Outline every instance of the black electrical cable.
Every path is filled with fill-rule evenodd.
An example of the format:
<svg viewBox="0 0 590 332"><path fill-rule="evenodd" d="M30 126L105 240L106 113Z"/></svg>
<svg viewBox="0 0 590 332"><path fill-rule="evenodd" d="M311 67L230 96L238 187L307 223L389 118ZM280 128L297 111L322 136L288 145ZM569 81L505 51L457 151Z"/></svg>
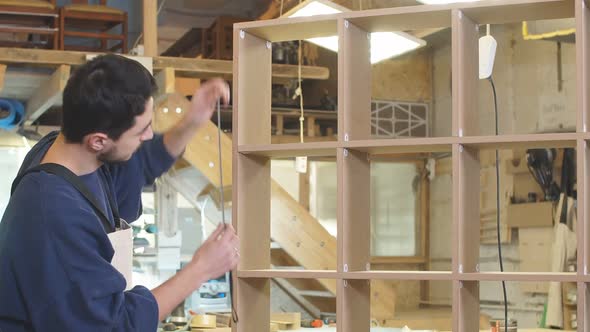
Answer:
<svg viewBox="0 0 590 332"><path fill-rule="evenodd" d="M495 153L496 175L496 207L497 211L496 215L497 229L497 242L499 259L500 269L501 272L504 272L502 253L501 239L500 228L500 190L499 167L499 152L496 148ZM499 126L498 115L497 98L495 86L492 78L490 75L489 81L491 85L493 93L494 106L495 114L495 133L497 137L499 134ZM505 332L509 331L508 330L508 310L507 299L506 284L504 280L502 282L504 304Z"/></svg>

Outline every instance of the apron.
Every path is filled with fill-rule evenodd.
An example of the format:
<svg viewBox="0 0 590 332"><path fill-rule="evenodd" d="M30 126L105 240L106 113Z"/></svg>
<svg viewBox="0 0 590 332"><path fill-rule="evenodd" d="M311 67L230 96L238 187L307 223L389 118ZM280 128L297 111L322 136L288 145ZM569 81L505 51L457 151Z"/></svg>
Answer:
<svg viewBox="0 0 590 332"><path fill-rule="evenodd" d="M24 172L15 179L12 185L11 194L16 188L24 176L30 173L42 171L59 176L68 182L81 193L94 209L101 222L111 244L114 250L114 254L111 261L111 265L120 273L122 274L126 281L126 290L130 289L132 285L132 254L133 250L132 229L124 219L120 218L117 207L110 191L106 185L106 181L102 172L100 175L105 190L115 223L115 227L112 226L109 219L100 206L97 200L84 183L80 180L78 176L62 165L50 163L46 163L31 168Z"/></svg>

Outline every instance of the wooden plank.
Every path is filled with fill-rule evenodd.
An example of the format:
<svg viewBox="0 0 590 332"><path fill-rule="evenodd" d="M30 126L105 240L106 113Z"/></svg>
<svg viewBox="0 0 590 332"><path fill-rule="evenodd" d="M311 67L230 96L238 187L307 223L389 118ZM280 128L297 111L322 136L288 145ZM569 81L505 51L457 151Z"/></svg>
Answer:
<svg viewBox="0 0 590 332"><path fill-rule="evenodd" d="M158 55L158 34L157 30L158 24L158 0L143 0L143 35L144 55L148 57L154 57Z"/></svg>
<svg viewBox="0 0 590 332"><path fill-rule="evenodd" d="M86 57L87 53L82 52L33 49L7 48L0 48L0 63L9 64L27 64L51 66L67 65L76 66L84 64L86 61Z"/></svg>
<svg viewBox="0 0 590 332"><path fill-rule="evenodd" d="M307 133L307 137L314 137L316 136L316 132L315 127L316 126L315 121L315 117L310 117L308 116L306 120Z"/></svg>
<svg viewBox="0 0 590 332"><path fill-rule="evenodd" d="M301 313L296 312L298 313L271 313L271 322L279 322L285 325L289 325L287 329L300 329L301 327Z"/></svg>
<svg viewBox="0 0 590 332"><path fill-rule="evenodd" d="M232 67L232 61L227 60L201 59L166 57L154 57L154 71L162 70L166 68L175 68L177 76L196 78L208 78L216 76L221 76L227 79L231 78L233 74ZM283 78L298 78L298 68L296 65L272 64L272 77L276 79ZM302 66L302 79L316 79L321 80L328 79L330 75L328 68L324 67L306 66Z"/></svg>
<svg viewBox="0 0 590 332"><path fill-rule="evenodd" d="M452 94L453 116L453 136L468 136L479 134L478 105L478 94L477 89L479 81L478 46L479 31L476 23L462 12L458 10L454 10L452 16L453 20L452 29Z"/></svg>
<svg viewBox="0 0 590 332"><path fill-rule="evenodd" d="M576 46L576 62L577 68L576 72L577 112L577 132L587 132L590 127L590 10L586 1L581 0L575 2L576 38L575 44Z"/></svg>
<svg viewBox="0 0 590 332"><path fill-rule="evenodd" d="M576 140L580 135L573 133L556 133L552 134L536 134L514 135L484 136L461 137L458 139L458 143L473 148L481 150L510 149L548 148L570 148L576 146Z"/></svg>
<svg viewBox="0 0 590 332"><path fill-rule="evenodd" d="M46 84L41 85L27 103L26 107L25 122L26 125L30 125L42 115L46 111L57 103L62 98L62 94L65 87L70 76L70 65L60 65L51 76Z"/></svg>
<svg viewBox="0 0 590 332"><path fill-rule="evenodd" d="M238 151L243 154L269 157L274 158L280 158L302 156L336 156L336 149L341 145L337 142L313 142L311 143L297 143L281 144L259 145L242 145L238 147Z"/></svg>
<svg viewBox="0 0 590 332"><path fill-rule="evenodd" d="M382 280L449 280L453 280L453 275L451 271L367 271L365 272L354 272L344 273L343 276L348 279L359 279Z"/></svg>
<svg viewBox="0 0 590 332"><path fill-rule="evenodd" d="M308 171L308 172L299 174L299 202L303 207L309 211L310 207L310 172Z"/></svg>
<svg viewBox="0 0 590 332"><path fill-rule="evenodd" d="M297 270L265 269L258 269L254 270L238 270L237 275L240 278L273 278L296 279L334 279L341 278L343 275L335 270Z"/></svg>
<svg viewBox="0 0 590 332"><path fill-rule="evenodd" d="M438 137L436 138L410 138L388 139L357 140L349 142L344 142L342 146L349 149L368 153L372 155L378 155L402 153L444 152L450 152L453 144L458 142L457 137Z"/></svg>
<svg viewBox="0 0 590 332"><path fill-rule="evenodd" d="M424 256L410 256L406 257L396 256L372 256L370 260L371 265L372 264L424 264L429 260Z"/></svg>
<svg viewBox="0 0 590 332"><path fill-rule="evenodd" d="M338 22L339 32L340 44L341 46L338 55L338 95L341 102L338 103L339 110L338 129L338 133L340 141L359 140L369 139L371 134L370 120L371 88L370 41L367 32L360 29L347 21L342 20Z"/></svg>
<svg viewBox="0 0 590 332"><path fill-rule="evenodd" d="M157 95L163 95L168 94L176 92L176 86L175 73L173 68L168 67L157 73L154 77L158 86L158 90Z"/></svg>
<svg viewBox="0 0 590 332"><path fill-rule="evenodd" d="M324 15L312 17L282 18L273 20L257 21L238 23L234 25L234 29L243 30L247 33L251 34L268 41L275 42L288 41L311 38L335 36L338 34L337 29L337 21L340 16L339 14L334 14L330 15Z"/></svg>
<svg viewBox="0 0 590 332"><path fill-rule="evenodd" d="M273 135L271 138L271 143L275 145L282 144L295 143L299 143L300 139L299 135L285 135L279 136ZM317 136L315 137L310 137L306 138L306 143L317 142L333 142L337 140L337 137L333 136Z"/></svg>

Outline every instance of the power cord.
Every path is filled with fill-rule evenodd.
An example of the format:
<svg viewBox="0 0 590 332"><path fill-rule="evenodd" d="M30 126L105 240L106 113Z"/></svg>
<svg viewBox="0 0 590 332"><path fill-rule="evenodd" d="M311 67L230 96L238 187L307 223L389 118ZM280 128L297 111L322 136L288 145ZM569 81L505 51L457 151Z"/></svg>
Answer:
<svg viewBox="0 0 590 332"><path fill-rule="evenodd" d="M500 164L499 159L499 151L497 148L495 151L496 181L496 207L497 211L496 215L497 231L497 243L499 259L500 269L501 272L504 272L503 262L501 241L500 222L500 183L499 168ZM499 134L499 128L498 113L497 98L495 86L491 75L488 80L490 82L493 94L494 105L495 115L495 133L497 137ZM507 299L506 284L503 279L502 284L504 304L504 321L505 327L504 331L507 332L508 330L508 310Z"/></svg>

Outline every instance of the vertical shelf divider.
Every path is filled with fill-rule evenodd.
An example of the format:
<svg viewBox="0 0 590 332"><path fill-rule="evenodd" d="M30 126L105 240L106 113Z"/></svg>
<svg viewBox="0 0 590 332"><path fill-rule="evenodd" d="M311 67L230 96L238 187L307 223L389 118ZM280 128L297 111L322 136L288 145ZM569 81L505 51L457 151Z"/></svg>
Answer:
<svg viewBox="0 0 590 332"><path fill-rule="evenodd" d="M458 278L453 281L453 331L462 332L469 332L479 330L479 281L460 281L460 273L477 272L478 267L480 236L479 195L472 194L480 192L480 172L479 151L454 143L452 153L453 211L453 256L452 260L453 272ZM478 106L477 94L478 78L478 25L460 10L454 9L452 13L452 74L453 136L473 136L479 133L477 114Z"/></svg>
<svg viewBox="0 0 590 332"><path fill-rule="evenodd" d="M338 184L338 209L337 213L338 225L338 272L364 271L369 269L370 252L370 163L367 153L339 148L337 154ZM338 20L339 44L338 68L339 72L339 88L338 95L340 100L338 112L339 140L344 141L364 139L370 139L371 66L370 61L370 45L369 34L346 20ZM337 327L339 332L368 332L370 328L370 280L338 280L337 309Z"/></svg>
<svg viewBox="0 0 590 332"><path fill-rule="evenodd" d="M577 130L580 136L577 145L577 175L578 183L577 188L578 214L577 219L578 261L577 259L578 276L583 277L588 274L588 268L590 257L590 226L588 222L589 212L588 191L590 187L590 151L584 136L590 126L590 17L590 3L586 0L576 0L575 5L576 35L577 97ZM578 289L577 317L578 331L590 332L590 312L590 298L588 284L580 281L577 285Z"/></svg>
<svg viewBox="0 0 590 332"><path fill-rule="evenodd" d="M581 279L587 274L587 265L586 261L588 256L587 251L587 236L585 232L588 213L588 206L587 192L590 184L588 176L590 169L590 151L586 139L578 139L576 152L577 158L576 164L577 168L577 177L578 181L577 190L577 225L576 229L577 239L577 249L578 255L577 260L578 270L577 274ZM580 280L577 284L577 297L578 301L577 306L578 327L577 331L587 332L590 331L587 320L589 316L587 312L589 298L587 290L587 284Z"/></svg>
<svg viewBox="0 0 590 332"><path fill-rule="evenodd" d="M271 43L235 28L234 35L233 126L233 165L232 216L233 224L241 240L239 249L241 256L238 270L270 268L270 160L265 157L248 156L238 153L238 146L244 144L269 144L271 137ZM270 313L270 278L259 279L238 279L233 294L239 321L231 330L240 332L265 331L269 329Z"/></svg>

